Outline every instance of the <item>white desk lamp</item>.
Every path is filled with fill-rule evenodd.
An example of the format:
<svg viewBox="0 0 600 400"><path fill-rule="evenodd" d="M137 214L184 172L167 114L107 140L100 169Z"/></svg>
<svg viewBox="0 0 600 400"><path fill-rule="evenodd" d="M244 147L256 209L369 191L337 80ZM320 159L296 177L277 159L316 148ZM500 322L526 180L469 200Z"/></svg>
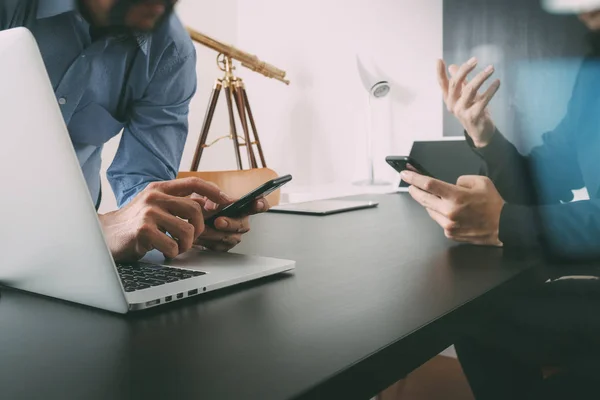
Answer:
<svg viewBox="0 0 600 400"><path fill-rule="evenodd" d="M377 180L375 176L374 144L373 123L373 109L374 101L380 101L386 98L390 99L391 85L389 80L376 73L378 70L371 61L369 67L367 67L361 57L357 55L357 64L359 75L364 86L368 93L368 114L367 145L368 162L369 166L368 179L354 184L362 186L387 186L392 183L381 180ZM388 133L391 142L392 131ZM390 130L391 128L391 111L390 113Z"/></svg>

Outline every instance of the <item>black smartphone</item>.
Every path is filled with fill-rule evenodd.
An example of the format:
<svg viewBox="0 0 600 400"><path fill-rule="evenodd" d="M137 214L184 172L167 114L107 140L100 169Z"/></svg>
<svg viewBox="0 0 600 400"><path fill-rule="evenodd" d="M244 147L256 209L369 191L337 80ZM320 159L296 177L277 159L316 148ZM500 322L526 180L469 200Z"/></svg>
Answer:
<svg viewBox="0 0 600 400"><path fill-rule="evenodd" d="M431 174L414 159L410 157L406 156L386 156L386 162L394 169L399 172L406 170L412 171L429 177L436 178Z"/></svg>
<svg viewBox="0 0 600 400"><path fill-rule="evenodd" d="M210 217L205 220L205 224L212 226L217 218L222 217L237 217L243 214L253 202L265 197L292 180L292 175L284 175L286 176L279 177L269 181L247 194L235 202L227 206Z"/></svg>

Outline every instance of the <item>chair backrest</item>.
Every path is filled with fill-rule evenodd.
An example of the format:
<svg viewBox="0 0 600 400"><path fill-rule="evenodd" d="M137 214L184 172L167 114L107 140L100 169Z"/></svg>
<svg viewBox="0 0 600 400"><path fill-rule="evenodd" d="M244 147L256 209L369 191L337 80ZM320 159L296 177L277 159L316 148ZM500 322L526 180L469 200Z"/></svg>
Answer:
<svg viewBox="0 0 600 400"><path fill-rule="evenodd" d="M253 190L268 181L278 177L276 172L267 168L257 168L259 169L222 171L192 172L180 172L177 177L179 179L189 177L198 177L204 180L214 183L220 187L222 191L235 198L239 198ZM277 190L266 197L271 207L279 204L281 199L280 190Z"/></svg>

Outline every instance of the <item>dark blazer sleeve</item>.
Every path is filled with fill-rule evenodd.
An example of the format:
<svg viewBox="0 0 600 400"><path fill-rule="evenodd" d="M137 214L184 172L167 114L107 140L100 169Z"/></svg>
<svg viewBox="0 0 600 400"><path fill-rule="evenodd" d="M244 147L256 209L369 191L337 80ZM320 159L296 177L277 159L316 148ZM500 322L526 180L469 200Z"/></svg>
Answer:
<svg viewBox="0 0 600 400"><path fill-rule="evenodd" d="M37 8L38 0L0 0L0 31L17 27L29 27L35 19L37 15Z"/></svg>
<svg viewBox="0 0 600 400"><path fill-rule="evenodd" d="M593 258L600 257L600 199L569 203L573 198L573 190L580 189L585 186L577 151L577 138L581 113L585 108L580 94L591 89L583 87L586 83L579 74L566 116L554 131L544 134L542 144L525 157L500 132L496 133L487 147L476 149L468 136L466 141L484 161L484 174L492 180L507 203L501 212L499 239L507 246L518 247L527 247L543 245L546 250L561 257L574 258Z"/></svg>

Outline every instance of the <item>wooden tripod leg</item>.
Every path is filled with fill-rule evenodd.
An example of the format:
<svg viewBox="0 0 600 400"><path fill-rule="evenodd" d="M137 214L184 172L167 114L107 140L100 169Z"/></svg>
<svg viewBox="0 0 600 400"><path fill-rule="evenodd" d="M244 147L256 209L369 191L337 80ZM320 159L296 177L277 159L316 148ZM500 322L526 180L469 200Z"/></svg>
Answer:
<svg viewBox="0 0 600 400"><path fill-rule="evenodd" d="M244 139L245 139L249 165L253 168L257 168L257 163L252 144L252 140L250 136L247 118L246 113L245 102L243 96L243 84L239 80L234 87L233 91L240 119L244 133Z"/></svg>
<svg viewBox="0 0 600 400"><path fill-rule="evenodd" d="M243 164L242 164L238 138L237 134L237 130L235 120L233 107L232 100L233 93L231 87L227 85L225 87L225 91L227 99L228 111L231 131L236 159L239 170L243 170Z"/></svg>
<svg viewBox="0 0 600 400"><path fill-rule="evenodd" d="M251 109L247 94L245 87L240 90L242 91L243 98L245 105L246 110L247 108L248 115L253 132L260 159L262 164L262 167L265 168L267 167L263 151L259 137L257 131L254 118Z"/></svg>
<svg viewBox="0 0 600 400"><path fill-rule="evenodd" d="M221 81L217 81L214 87L209 100L209 106L205 115L200 138L196 148L194 156L191 167L190 171L198 171L200 161L206 142L214 114L222 87Z"/></svg>

